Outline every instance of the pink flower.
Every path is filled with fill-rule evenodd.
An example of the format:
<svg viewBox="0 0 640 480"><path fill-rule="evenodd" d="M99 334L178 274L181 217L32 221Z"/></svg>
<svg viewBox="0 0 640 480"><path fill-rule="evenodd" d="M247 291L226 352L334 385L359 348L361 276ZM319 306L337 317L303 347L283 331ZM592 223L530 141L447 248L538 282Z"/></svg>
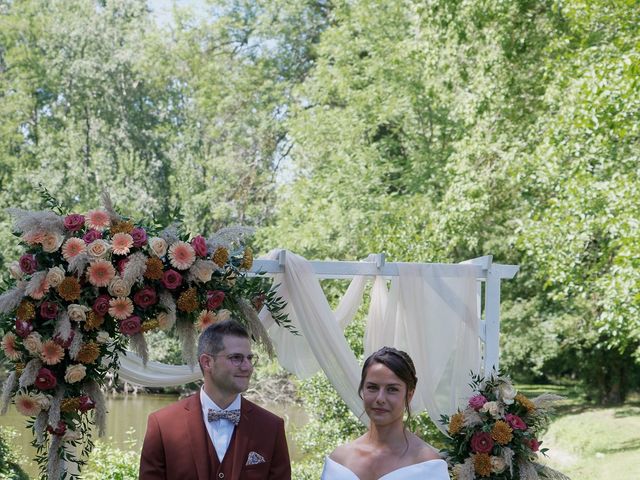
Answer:
<svg viewBox="0 0 640 480"><path fill-rule="evenodd" d="M198 315L197 322L198 330L202 331L210 325L214 323L218 320L216 314L213 312L208 310L204 310Z"/></svg>
<svg viewBox="0 0 640 480"><path fill-rule="evenodd" d="M477 411L479 411L482 407L488 400L483 395L479 394L470 398L468 403L470 407Z"/></svg>
<svg viewBox="0 0 640 480"><path fill-rule="evenodd" d="M25 254L20 257L19 264L22 271L26 274L31 274L35 272L37 268L37 262L34 254Z"/></svg>
<svg viewBox="0 0 640 480"><path fill-rule="evenodd" d="M95 408L95 402L87 395L83 395L79 397L79 403L78 410L81 412L86 412L94 408Z"/></svg>
<svg viewBox="0 0 640 480"><path fill-rule="evenodd" d="M200 235L198 235L191 240L191 244L196 254L201 257L205 257L207 254L207 250L206 241L204 237Z"/></svg>
<svg viewBox="0 0 640 480"><path fill-rule="evenodd" d="M107 287L116 274L114 267L110 262L103 260L97 260L91 264L87 270L88 279L91 284L97 287Z"/></svg>
<svg viewBox="0 0 640 480"><path fill-rule="evenodd" d="M518 416L513 414L506 414L505 419L512 429L517 430L526 430L527 426L525 422Z"/></svg>
<svg viewBox="0 0 640 480"><path fill-rule="evenodd" d="M75 237L71 237L65 242L62 247L62 254L65 260L69 261L73 258L82 253L86 252L86 246L85 242L81 239Z"/></svg>
<svg viewBox="0 0 640 480"><path fill-rule="evenodd" d="M15 402L16 410L22 414L26 416L37 416L42 409L40 403L38 399L28 394L23 393L15 396Z"/></svg>
<svg viewBox="0 0 640 480"><path fill-rule="evenodd" d="M533 452L537 452L542 442L539 442L536 438L532 438L529 442L529 446L532 451Z"/></svg>
<svg viewBox="0 0 640 480"><path fill-rule="evenodd" d="M493 439L492 439L490 434L486 432L476 432L472 437L470 442L471 448L474 453L490 453L494 445Z"/></svg>
<svg viewBox="0 0 640 480"><path fill-rule="evenodd" d="M182 276L176 270L170 269L163 273L163 276L161 280L162 284L169 290L173 290L179 287L182 283Z"/></svg>
<svg viewBox="0 0 640 480"><path fill-rule="evenodd" d="M80 230L84 225L85 221L85 217L80 214L70 214L65 217L64 222L64 227L68 230L74 232Z"/></svg>
<svg viewBox="0 0 640 480"><path fill-rule="evenodd" d="M147 243L147 235L144 229L139 227L135 227L130 233L130 234L133 239L133 243L135 247L141 247Z"/></svg>
<svg viewBox="0 0 640 480"><path fill-rule="evenodd" d="M207 310L214 310L221 306L225 297L225 292L218 290L213 291L207 291Z"/></svg>
<svg viewBox="0 0 640 480"><path fill-rule="evenodd" d="M17 337L12 333L10 332L5 334L2 340L2 348L4 352L6 357L11 360L19 360L21 357L21 353L18 349L16 341Z"/></svg>
<svg viewBox="0 0 640 480"><path fill-rule="evenodd" d="M91 229L86 232L83 237L83 240L87 245L98 239L102 239L102 234L101 232L97 230Z"/></svg>
<svg viewBox="0 0 640 480"><path fill-rule="evenodd" d="M157 302L157 296L155 290L151 287L147 286L142 289L135 294L133 300L135 304L144 309L149 307L153 305Z"/></svg>
<svg viewBox="0 0 640 480"><path fill-rule="evenodd" d="M126 233L116 233L112 238L112 250L114 254L119 255L127 255L130 251L130 249L134 246L134 242L132 236Z"/></svg>
<svg viewBox="0 0 640 480"><path fill-rule="evenodd" d="M195 252L193 247L188 243L181 241L177 241L169 247L168 254L171 265L180 270L186 270L195 262Z"/></svg>
<svg viewBox="0 0 640 480"><path fill-rule="evenodd" d="M15 328L16 334L22 338L25 338L32 332L34 328L31 322L16 319Z"/></svg>
<svg viewBox="0 0 640 480"><path fill-rule="evenodd" d="M62 346L58 343L53 340L48 340L42 344L41 357L44 364L51 365L55 365L61 362L64 357L64 350Z"/></svg>
<svg viewBox="0 0 640 480"><path fill-rule="evenodd" d="M56 319L58 311L58 306L55 302L43 301L40 307L40 316L44 319Z"/></svg>
<svg viewBox="0 0 640 480"><path fill-rule="evenodd" d="M91 211L87 213L85 223L87 228L96 230L101 231L105 230L110 224L110 219L109 214L105 211L101 209L97 209Z"/></svg>
<svg viewBox="0 0 640 480"><path fill-rule="evenodd" d="M62 436L66 433L67 427L66 425L61 419L58 423L57 427L55 429L49 425L47 427L47 432L58 436Z"/></svg>
<svg viewBox="0 0 640 480"><path fill-rule="evenodd" d="M47 390L55 388L57 384L56 376L47 368L44 367L39 369L35 382L36 387L41 390Z"/></svg>
<svg viewBox="0 0 640 480"><path fill-rule="evenodd" d="M133 316L121 321L119 326L120 332L126 335L131 336L140 332L141 330L141 322L139 316Z"/></svg>
<svg viewBox="0 0 640 480"><path fill-rule="evenodd" d="M129 317L133 312L134 307L132 302L129 298L125 297L119 297L110 300L110 307L108 311L109 315L119 320L123 320Z"/></svg>
<svg viewBox="0 0 640 480"><path fill-rule="evenodd" d="M40 244L43 240L45 235L44 232L40 231L31 231L22 235L22 240L26 243L30 245Z"/></svg>
<svg viewBox="0 0 640 480"><path fill-rule="evenodd" d="M100 316L103 316L107 314L109 309L109 301L112 298L105 294L102 294L97 297L93 304L92 308L95 313Z"/></svg>

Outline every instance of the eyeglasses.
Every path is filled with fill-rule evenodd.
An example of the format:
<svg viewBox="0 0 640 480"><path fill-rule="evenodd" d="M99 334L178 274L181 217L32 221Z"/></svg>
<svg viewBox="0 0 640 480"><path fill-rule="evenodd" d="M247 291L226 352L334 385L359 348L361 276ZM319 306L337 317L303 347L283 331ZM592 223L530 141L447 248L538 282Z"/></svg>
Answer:
<svg viewBox="0 0 640 480"><path fill-rule="evenodd" d="M233 354L222 354L210 355L216 357L223 356L227 358L233 365L237 367L242 365L245 359L254 367L257 363L259 359L258 354L251 354L245 355L238 353Z"/></svg>

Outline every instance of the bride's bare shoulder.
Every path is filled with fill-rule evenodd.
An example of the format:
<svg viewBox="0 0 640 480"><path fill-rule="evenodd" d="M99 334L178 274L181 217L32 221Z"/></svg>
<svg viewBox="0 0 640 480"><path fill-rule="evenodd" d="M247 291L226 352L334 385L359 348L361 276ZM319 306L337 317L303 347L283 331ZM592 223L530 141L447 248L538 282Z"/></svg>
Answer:
<svg viewBox="0 0 640 480"><path fill-rule="evenodd" d="M442 459L442 457L439 453L438 450L418 437L414 435L412 449L415 455L415 459L417 463L432 460Z"/></svg>
<svg viewBox="0 0 640 480"><path fill-rule="evenodd" d="M361 438L359 438L351 442L339 446L328 456L333 460L344 465L348 459L352 458L358 453L360 449L359 445Z"/></svg>

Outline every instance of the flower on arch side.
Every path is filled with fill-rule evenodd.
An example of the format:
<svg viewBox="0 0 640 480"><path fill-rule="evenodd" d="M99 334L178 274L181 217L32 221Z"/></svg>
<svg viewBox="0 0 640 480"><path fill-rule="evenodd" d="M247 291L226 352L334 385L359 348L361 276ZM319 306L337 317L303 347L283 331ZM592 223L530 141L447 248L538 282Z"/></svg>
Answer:
<svg viewBox="0 0 640 480"><path fill-rule="evenodd" d="M499 419L494 425L491 431L491 436L497 443L501 445L505 445L509 443L513 438L513 431L511 427L505 422Z"/></svg>
<svg viewBox="0 0 640 480"><path fill-rule="evenodd" d="M451 416L449 426L449 432L451 435L455 435L461 432L464 424L464 412L457 412Z"/></svg>
<svg viewBox="0 0 640 480"><path fill-rule="evenodd" d="M118 297L110 300L108 313L114 318L121 320L126 319L132 315L134 308L133 304L130 298L126 297Z"/></svg>
<svg viewBox="0 0 640 480"><path fill-rule="evenodd" d="M168 255L171 265L179 270L187 270L194 263L196 256L195 250L189 243L182 241L176 241L168 248Z"/></svg>
<svg viewBox="0 0 640 480"><path fill-rule="evenodd" d="M101 232L108 228L110 225L110 216L105 210L101 209L95 209L87 213L85 217L85 224L88 229L92 229Z"/></svg>
<svg viewBox="0 0 640 480"><path fill-rule="evenodd" d="M115 268L113 266L110 262L103 260L97 260L91 264L87 270L88 279L91 284L97 287L107 287L116 274Z"/></svg>

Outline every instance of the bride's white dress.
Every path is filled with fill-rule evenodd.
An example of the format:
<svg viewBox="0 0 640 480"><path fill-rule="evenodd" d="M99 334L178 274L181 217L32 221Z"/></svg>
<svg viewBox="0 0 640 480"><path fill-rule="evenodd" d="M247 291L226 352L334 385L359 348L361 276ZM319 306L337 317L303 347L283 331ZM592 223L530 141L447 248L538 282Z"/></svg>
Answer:
<svg viewBox="0 0 640 480"><path fill-rule="evenodd" d="M397 469L382 476L379 480L451 480L447 468L447 463L443 460L439 459L435 459ZM336 462L329 457L326 457L321 480L361 480L350 470L341 464Z"/></svg>

